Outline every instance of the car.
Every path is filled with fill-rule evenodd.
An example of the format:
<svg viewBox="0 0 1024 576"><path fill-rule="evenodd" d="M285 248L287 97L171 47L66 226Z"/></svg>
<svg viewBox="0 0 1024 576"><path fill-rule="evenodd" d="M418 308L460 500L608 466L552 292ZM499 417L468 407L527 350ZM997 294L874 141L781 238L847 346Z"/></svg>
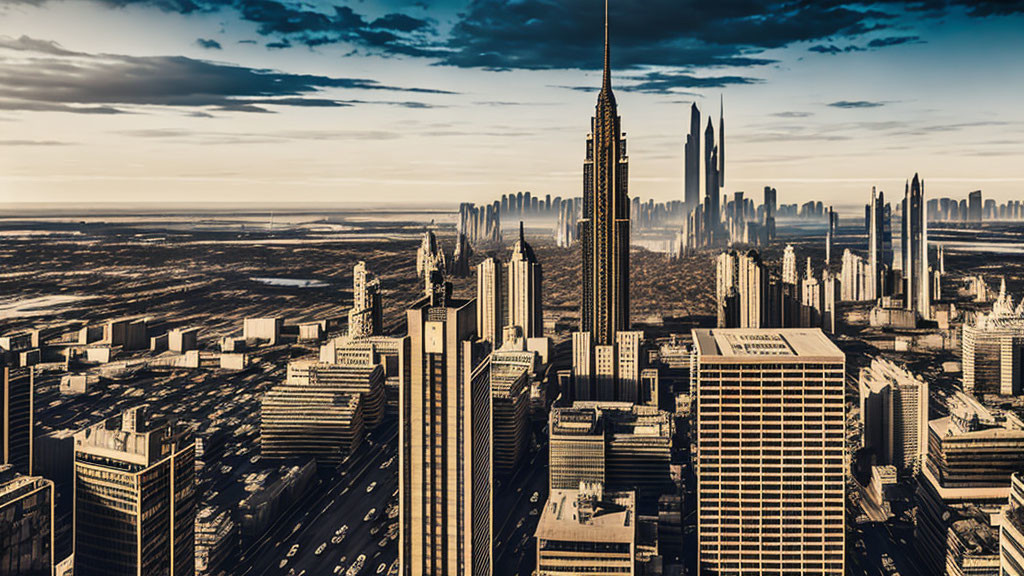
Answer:
<svg viewBox="0 0 1024 576"><path fill-rule="evenodd" d="M299 549L299 544L294 544L289 550L287 554L287 558L291 558L295 556L297 553Z"/></svg>
<svg viewBox="0 0 1024 576"><path fill-rule="evenodd" d="M334 535L344 538L348 532L349 528L347 524L345 524L338 528Z"/></svg>
<svg viewBox="0 0 1024 576"><path fill-rule="evenodd" d="M378 546L379 548L383 548L387 546L389 542L389 540L386 536L385 538L383 538L378 542Z"/></svg>
<svg viewBox="0 0 1024 576"><path fill-rule="evenodd" d="M539 499L539 493L535 491L531 496L530 498L530 502L533 503L537 503Z"/></svg>
<svg viewBox="0 0 1024 576"><path fill-rule="evenodd" d="M375 525L371 527L370 532L371 536L375 536L379 533L381 528L377 525Z"/></svg>
<svg viewBox="0 0 1024 576"><path fill-rule="evenodd" d="M375 481L369 484L366 489L366 493L371 493L376 488L377 484Z"/></svg>
<svg viewBox="0 0 1024 576"><path fill-rule="evenodd" d="M337 536L333 536L331 539L331 543L336 545L341 543L343 539L342 537Z"/></svg>
<svg viewBox="0 0 1024 576"><path fill-rule="evenodd" d="M332 573L336 575L341 573L344 569L342 565L336 565Z"/></svg>
<svg viewBox="0 0 1024 576"><path fill-rule="evenodd" d="M371 508L366 514L363 519L364 522L368 522L374 518L376 514L376 508Z"/></svg>
<svg viewBox="0 0 1024 576"><path fill-rule="evenodd" d="M286 559L282 559L279 564L279 568L282 569L287 565L288 561L287 557Z"/></svg>
<svg viewBox="0 0 1024 576"><path fill-rule="evenodd" d="M316 556L320 556L323 553L327 546L327 545L326 541L319 546L318 547L314 552Z"/></svg>
<svg viewBox="0 0 1024 576"><path fill-rule="evenodd" d="M385 563L381 563L378 567L376 571L376 574L382 574L387 568L387 564Z"/></svg>

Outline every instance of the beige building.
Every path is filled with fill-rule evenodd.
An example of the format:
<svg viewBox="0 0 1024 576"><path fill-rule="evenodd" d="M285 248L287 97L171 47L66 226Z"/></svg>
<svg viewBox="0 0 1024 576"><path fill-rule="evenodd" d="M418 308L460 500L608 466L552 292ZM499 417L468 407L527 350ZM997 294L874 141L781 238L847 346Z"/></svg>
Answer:
<svg viewBox="0 0 1024 576"><path fill-rule="evenodd" d="M147 575L189 576L194 573L194 525L196 513L195 470L195 446L190 429L172 423L147 421L144 405L75 433L74 536L75 573L80 576Z"/></svg>
<svg viewBox="0 0 1024 576"><path fill-rule="evenodd" d="M407 311L408 331L411 342L410 368L411 384L400 391L399 410L401 424L399 458L399 565L404 576L486 576L492 573L491 464L491 390L489 357L484 353L488 345L475 343L476 305L474 301L452 299L450 284L438 284L436 275L429 296Z"/></svg>
<svg viewBox="0 0 1024 576"><path fill-rule="evenodd" d="M693 330L696 357L692 377L697 393L697 449L699 570L701 575L814 574L844 574L844 502L845 486L844 355L819 329Z"/></svg>
<svg viewBox="0 0 1024 576"><path fill-rule="evenodd" d="M636 573L636 561L637 523L635 495L631 492L604 492L601 483L581 483L576 489L553 489L546 502L536 530L537 550L536 575L541 576L571 576L599 574L632 575Z"/></svg>
<svg viewBox="0 0 1024 576"><path fill-rule="evenodd" d="M862 368L859 376L860 398L860 410L862 421L862 446L874 453L876 465L894 465L902 473L917 474L927 453L928 417L928 383L890 361L880 358L874 358L869 366Z"/></svg>
<svg viewBox="0 0 1024 576"><path fill-rule="evenodd" d="M1010 493L1007 506L1003 510L1003 518L1000 525L1000 576L1024 576L1024 474L1017 472L1011 478Z"/></svg>
<svg viewBox="0 0 1024 576"><path fill-rule="evenodd" d="M507 325L520 327L525 338L543 337L542 278L542 269L531 246L525 240L521 222L519 240L513 246L511 256L506 266L508 287Z"/></svg>
<svg viewBox="0 0 1024 576"><path fill-rule="evenodd" d="M496 348L501 346L504 322L502 279L502 268L496 258L490 257L480 262L477 266L477 297L476 301L477 311L477 333L480 338L489 342Z"/></svg>

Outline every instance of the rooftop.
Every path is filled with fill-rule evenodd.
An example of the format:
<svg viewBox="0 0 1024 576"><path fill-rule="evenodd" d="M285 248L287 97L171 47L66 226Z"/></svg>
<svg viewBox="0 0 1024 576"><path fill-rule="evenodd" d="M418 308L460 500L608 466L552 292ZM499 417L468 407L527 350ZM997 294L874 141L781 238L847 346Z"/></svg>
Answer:
<svg viewBox="0 0 1024 576"><path fill-rule="evenodd" d="M539 539L588 542L631 542L635 540L636 529L635 508L635 496L633 492L604 492L598 487L595 492L591 486L583 489L558 489L552 490L544 507L536 534Z"/></svg>
<svg viewBox="0 0 1024 576"><path fill-rule="evenodd" d="M832 361L843 361L844 354L830 341L820 329L693 329L694 344L698 354L703 357L714 356L739 359L743 358L760 360L767 358L790 359L816 359Z"/></svg>

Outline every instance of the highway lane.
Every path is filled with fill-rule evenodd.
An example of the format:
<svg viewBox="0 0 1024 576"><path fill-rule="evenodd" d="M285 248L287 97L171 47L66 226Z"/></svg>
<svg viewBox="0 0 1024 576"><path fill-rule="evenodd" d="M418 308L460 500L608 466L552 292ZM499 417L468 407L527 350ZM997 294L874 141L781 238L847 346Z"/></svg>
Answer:
<svg viewBox="0 0 1024 576"><path fill-rule="evenodd" d="M361 574L373 574L381 562L392 563L397 557L397 545L391 541L382 551L377 544L385 535L387 522L398 522L386 519L385 511L389 502L398 502L392 495L397 489L397 424L392 420L373 433L375 445L364 445L343 468L343 473L329 479L327 488L323 493L304 503L277 524L257 547L258 551L251 559L243 559L241 575L266 576L307 574L332 574L336 566L341 566L346 571L360 553L368 557ZM349 531L341 543L332 545L331 539L342 525L348 525ZM363 522L363 518L371 508L377 508L376 521ZM297 543L299 549L291 559L287 557L287 552ZM323 543L327 548L318 556L314 551ZM370 532L373 525L380 526L380 532L374 536ZM372 481L377 483L372 492L365 491ZM391 460L391 465L381 470L381 465ZM302 527L294 532L294 526L301 522ZM280 562L287 559L287 563L282 568Z"/></svg>

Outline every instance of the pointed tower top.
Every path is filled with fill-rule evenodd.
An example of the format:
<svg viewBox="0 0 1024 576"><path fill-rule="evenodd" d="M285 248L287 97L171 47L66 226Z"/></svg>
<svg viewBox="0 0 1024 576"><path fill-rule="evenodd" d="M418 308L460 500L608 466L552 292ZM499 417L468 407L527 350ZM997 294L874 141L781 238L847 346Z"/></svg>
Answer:
<svg viewBox="0 0 1024 576"><path fill-rule="evenodd" d="M604 56L603 79L603 89L610 90L611 86L610 48L609 27L609 15L608 0L605 0L605 10L604 43Z"/></svg>
<svg viewBox="0 0 1024 576"><path fill-rule="evenodd" d="M522 220L521 220L519 224L519 241L522 242L524 241L524 224Z"/></svg>

